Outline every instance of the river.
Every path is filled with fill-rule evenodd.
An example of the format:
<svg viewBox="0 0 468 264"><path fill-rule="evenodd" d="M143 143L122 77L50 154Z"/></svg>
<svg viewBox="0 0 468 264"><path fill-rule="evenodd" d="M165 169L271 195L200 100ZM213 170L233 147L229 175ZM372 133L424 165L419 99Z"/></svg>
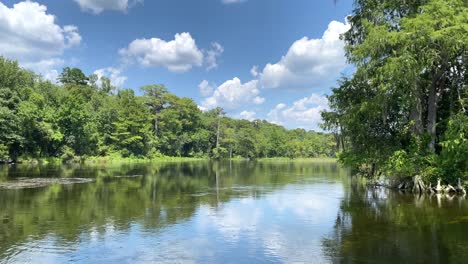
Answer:
<svg viewBox="0 0 468 264"><path fill-rule="evenodd" d="M220 162L196 161L175 163L142 163L82 166L78 165L44 166L21 165L0 167L0 230L0 263L264 263L466 263L468 259L468 204L464 197L455 197L403 194L385 189L367 188L350 177L350 172L333 161L302 161ZM17 186L13 184L28 178L54 179L41 186ZM86 179L86 181L64 184L56 179Z"/></svg>

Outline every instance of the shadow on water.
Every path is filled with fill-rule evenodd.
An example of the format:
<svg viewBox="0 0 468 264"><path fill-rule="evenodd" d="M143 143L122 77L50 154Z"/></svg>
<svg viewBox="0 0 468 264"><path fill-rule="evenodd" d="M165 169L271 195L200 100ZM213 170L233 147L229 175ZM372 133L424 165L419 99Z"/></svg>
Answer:
<svg viewBox="0 0 468 264"><path fill-rule="evenodd" d="M425 194L421 195L406 194L384 188L367 188L360 184L354 182L345 188L345 194L342 200L333 231L323 241L322 245L327 256L336 263L468 263L468 205L464 196L434 195Z"/></svg>

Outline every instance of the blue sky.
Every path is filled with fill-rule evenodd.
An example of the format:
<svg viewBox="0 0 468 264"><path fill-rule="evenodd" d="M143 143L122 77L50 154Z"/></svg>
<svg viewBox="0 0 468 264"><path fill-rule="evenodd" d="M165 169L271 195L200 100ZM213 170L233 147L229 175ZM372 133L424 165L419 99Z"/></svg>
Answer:
<svg viewBox="0 0 468 264"><path fill-rule="evenodd" d="M138 92L138 88L146 84L163 83L175 94L194 99L201 109L208 109L221 105L231 117L250 119L256 118L265 119L292 128L317 129L321 111L327 108L326 96L341 74L351 71L344 57L343 45L338 36L349 28L344 19L351 12L351 1L271 0L62 0L36 1L0 1L0 55L19 61L22 66L42 74L45 78L54 79L64 66L80 67L87 74L93 73L111 78L114 84L122 88L131 88Z"/></svg>

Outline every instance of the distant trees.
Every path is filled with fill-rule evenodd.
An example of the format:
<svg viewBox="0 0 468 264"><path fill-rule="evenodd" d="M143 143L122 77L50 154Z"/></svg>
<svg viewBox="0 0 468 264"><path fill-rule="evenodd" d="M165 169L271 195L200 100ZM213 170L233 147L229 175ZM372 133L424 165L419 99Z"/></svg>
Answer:
<svg viewBox="0 0 468 264"><path fill-rule="evenodd" d="M89 79L81 70L81 69L76 68L72 68L66 67L59 76L58 79L59 82L66 85L68 84L83 85L87 85L89 80Z"/></svg>
<svg viewBox="0 0 468 264"><path fill-rule="evenodd" d="M260 120L252 121L231 119L225 116L223 109L218 108L205 112L200 111L194 100L179 97L169 92L165 86L160 84L141 87L143 95L137 96L133 90L116 90L105 76L100 79L95 75L87 76L78 68L65 68L59 78L62 85L56 85L20 68L15 62L0 57L0 160L28 158L56 157L68 159L78 156L100 156L117 155L125 157L153 157L164 156L209 157L215 159L234 157L243 157L253 159L261 157L307 157L334 156L336 149L333 135L301 130L291 130Z"/></svg>
<svg viewBox="0 0 468 264"><path fill-rule="evenodd" d="M326 128L333 130L339 137L342 153L340 157L343 162L372 175L383 173L398 176L411 176L419 174L430 179L437 177L451 178L456 177L468 177L466 153L468 128L466 111L468 94L466 74L467 68L466 53L468 49L468 4L462 0L429 0L400 2L394 1L378 1L356 0L354 13L350 17L351 28L344 36L348 60L356 66L356 71L352 77L342 79L329 98L332 110L323 114ZM447 152L465 155L464 162L457 161L456 170L447 159ZM451 154L453 161L460 160Z"/></svg>
<svg viewBox="0 0 468 264"><path fill-rule="evenodd" d="M26 91L34 86L33 74L23 70L19 67L17 63L0 57L0 150L3 156L7 156L14 159L21 153L21 150L25 142L24 133L24 129L21 125L21 121L19 114L21 110L21 102L28 99L30 93Z"/></svg>

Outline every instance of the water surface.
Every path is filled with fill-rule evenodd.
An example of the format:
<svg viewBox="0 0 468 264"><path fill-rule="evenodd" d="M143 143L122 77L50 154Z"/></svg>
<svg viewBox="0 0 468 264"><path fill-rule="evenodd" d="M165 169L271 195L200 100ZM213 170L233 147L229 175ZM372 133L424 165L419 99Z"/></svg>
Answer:
<svg viewBox="0 0 468 264"><path fill-rule="evenodd" d="M7 182L20 178L90 178L92 182L73 184L54 184L37 188L0 190L0 263L266 263L465 263L468 259L468 206L465 198L459 197L405 195L382 189L367 189L350 178L349 172L334 162L194 162L154 164L126 164L102 166L0 166L0 182Z"/></svg>

